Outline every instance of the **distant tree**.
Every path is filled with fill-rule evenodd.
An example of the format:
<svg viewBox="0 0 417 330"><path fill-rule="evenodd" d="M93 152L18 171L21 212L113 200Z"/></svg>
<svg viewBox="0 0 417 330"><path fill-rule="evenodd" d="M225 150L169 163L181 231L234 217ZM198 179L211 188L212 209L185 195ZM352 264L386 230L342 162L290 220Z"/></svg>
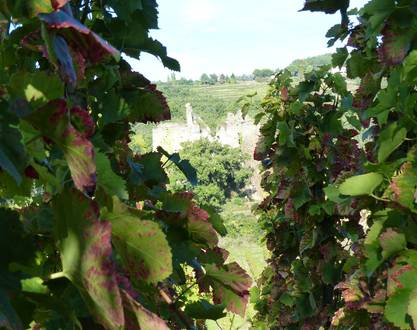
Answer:
<svg viewBox="0 0 417 330"><path fill-rule="evenodd" d="M254 75L255 79L270 79L271 77L274 73L274 71L270 69L255 69L253 72L253 77Z"/></svg>
<svg viewBox="0 0 417 330"><path fill-rule="evenodd" d="M210 77L205 73L203 73L200 78L201 83L204 84L210 84Z"/></svg>
<svg viewBox="0 0 417 330"><path fill-rule="evenodd" d="M210 81L212 85L213 83L213 85L217 83L218 82L218 78L217 74L210 74Z"/></svg>
<svg viewBox="0 0 417 330"><path fill-rule="evenodd" d="M226 76L223 74L222 73L219 77L218 81L221 85L222 84L226 83Z"/></svg>
<svg viewBox="0 0 417 330"><path fill-rule="evenodd" d="M237 79L234 73L232 73L232 75L230 77L229 81L231 84L235 84L237 81Z"/></svg>
<svg viewBox="0 0 417 330"><path fill-rule="evenodd" d="M251 171L245 167L245 162L246 158L239 149L222 145L217 142L211 142L207 140L200 140L196 142L188 142L183 144L183 148L180 152L181 159L188 159L192 165L197 170L198 178L198 186L192 186L178 169L173 167L168 169L168 173L173 191L189 190L194 192L196 200L204 204L208 203L219 210L233 194L244 195L244 189L250 176Z"/></svg>

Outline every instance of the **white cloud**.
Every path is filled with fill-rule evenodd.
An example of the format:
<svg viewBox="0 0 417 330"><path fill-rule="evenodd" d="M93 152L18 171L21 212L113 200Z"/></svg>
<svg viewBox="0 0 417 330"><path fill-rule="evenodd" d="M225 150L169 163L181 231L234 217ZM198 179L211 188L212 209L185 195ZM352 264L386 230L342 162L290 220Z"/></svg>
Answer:
<svg viewBox="0 0 417 330"><path fill-rule="evenodd" d="M211 21L215 18L218 11L214 3L210 0L189 0L185 3L184 10L184 15L187 21L191 22L206 23Z"/></svg>

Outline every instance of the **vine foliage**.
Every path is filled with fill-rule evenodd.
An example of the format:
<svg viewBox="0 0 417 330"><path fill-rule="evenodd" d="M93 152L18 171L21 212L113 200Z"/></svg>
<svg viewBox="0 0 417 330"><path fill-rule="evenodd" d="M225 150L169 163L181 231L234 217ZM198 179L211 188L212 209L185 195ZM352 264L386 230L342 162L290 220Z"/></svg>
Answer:
<svg viewBox="0 0 417 330"><path fill-rule="evenodd" d="M340 329L414 329L417 325L417 222L417 166L416 75L417 69L416 2L408 0L371 0L360 10L349 10L349 1L313 0L306 2L304 10L341 13L341 23L331 28L327 34L330 46L341 40L343 44L333 56L333 67L346 68L347 82L359 81L359 87L348 89L346 79L339 73L333 73L326 67L308 73L301 82L295 82L288 71L280 72L271 83L270 92L263 102L261 111L256 118L263 123L260 140L253 156L263 164L263 185L269 196L257 208L263 227L267 230L266 241L272 256L253 294L258 314L254 323L257 328L278 329L316 329L320 327Z"/></svg>
<svg viewBox="0 0 417 330"><path fill-rule="evenodd" d="M170 112L164 97L148 79L133 70L120 54L137 57L143 52L155 55L170 69L179 70L179 62L167 56L166 48L148 35L150 29L157 29L157 3L153 0L30 0L26 1L0 0L0 323L0 329L192 329L204 326L204 320L222 318L225 310L244 315L252 280L237 263L226 263L228 253L217 246L219 234L226 234L221 218L198 207L191 192L173 193L165 189L168 181L164 168L173 159L164 150L134 156L129 147L129 122L158 122L170 119ZM195 172L187 162L176 158L175 163L189 180L196 181ZM198 286L199 292L192 302L187 299L189 290Z"/></svg>

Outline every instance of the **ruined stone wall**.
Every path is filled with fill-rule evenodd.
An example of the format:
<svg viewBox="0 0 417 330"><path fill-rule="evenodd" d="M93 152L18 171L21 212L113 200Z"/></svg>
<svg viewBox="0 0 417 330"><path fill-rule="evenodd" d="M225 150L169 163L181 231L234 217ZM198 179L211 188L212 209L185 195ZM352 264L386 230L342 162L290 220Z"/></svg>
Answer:
<svg viewBox="0 0 417 330"><path fill-rule="evenodd" d="M159 145L171 153L180 151L182 147L181 144L187 142L197 141L201 139L207 139L211 141L217 141L223 145L227 145L233 148L240 148L242 152L249 155L248 166L253 169L254 173L251 179L250 187L247 188L251 191L252 199L259 200L263 199L263 192L260 185L261 179L258 162L254 160L252 156L259 136L259 127L255 125L251 117L243 118L241 112L233 113L229 113L225 122L220 126L215 134L211 133L210 129L206 126L202 120L193 114L191 104L186 104L186 123L161 123L152 131L153 143L153 148L155 151Z"/></svg>

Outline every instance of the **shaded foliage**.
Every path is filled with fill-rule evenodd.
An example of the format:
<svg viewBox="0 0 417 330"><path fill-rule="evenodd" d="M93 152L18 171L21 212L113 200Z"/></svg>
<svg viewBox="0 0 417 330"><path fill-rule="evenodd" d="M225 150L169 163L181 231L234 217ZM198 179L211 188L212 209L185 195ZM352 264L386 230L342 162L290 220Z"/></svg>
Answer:
<svg viewBox="0 0 417 330"><path fill-rule="evenodd" d="M210 208L210 213L200 208L190 193L175 193L167 189L168 179L161 160L165 153L136 150L135 155L129 148L131 122L156 123L172 117L165 96L147 78L131 69L130 65L120 57L121 53L137 57L144 51L159 57L164 65L173 70L179 70L179 63L168 56L164 46L149 36L149 30L157 28L158 11L155 0L89 0L85 1L45 0L16 1L0 0L0 247L0 329L192 329L203 327L204 319L221 318L225 310L244 314L251 280L237 264L226 264L223 251L217 247L219 233L225 235L221 220ZM204 281L207 292L199 294L191 306L184 293L191 281L195 287ZM185 161L179 160L174 164L187 173L193 172ZM191 277L185 278L185 270L190 268L194 271Z"/></svg>
<svg viewBox="0 0 417 330"><path fill-rule="evenodd" d="M321 327L339 329L414 329L417 324L415 299L417 266L416 224L417 218L417 140L415 68L415 34L411 32L416 22L415 4L409 1L371 0L359 11L347 12L348 2L328 0L307 0L304 9L328 13L341 12L343 21L328 32L331 44L340 39L346 42L333 56L333 66L346 66L348 79L360 79L360 85L354 93L347 92L345 78L329 73L326 67L307 74L304 80L295 85L289 72L280 72L272 82L270 92L263 102L263 111L257 116L266 120L261 130L262 134L254 155L265 164L263 184L269 195L258 207L261 223L268 232L266 237L267 245L272 254L269 266L259 281L260 289L254 299L259 313L255 325L259 327L282 329L311 329ZM353 110L359 118L351 122L355 129L345 124L344 117ZM353 16L349 22L348 14ZM357 142L367 140L361 145Z"/></svg>

